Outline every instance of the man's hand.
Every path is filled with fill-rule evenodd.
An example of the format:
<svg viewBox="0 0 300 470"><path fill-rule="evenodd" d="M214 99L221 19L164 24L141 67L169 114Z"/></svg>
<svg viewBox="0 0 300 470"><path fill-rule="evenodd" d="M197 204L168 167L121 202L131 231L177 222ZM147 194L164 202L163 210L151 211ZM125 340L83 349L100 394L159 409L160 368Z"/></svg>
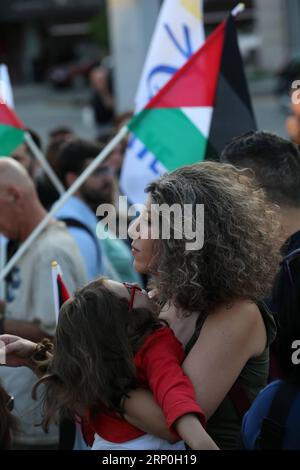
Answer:
<svg viewBox="0 0 300 470"><path fill-rule="evenodd" d="M4 358L5 362L1 364L5 366L14 367L25 366L30 367L30 359L36 348L36 343L30 341L17 336L5 334L0 336L0 358Z"/></svg>

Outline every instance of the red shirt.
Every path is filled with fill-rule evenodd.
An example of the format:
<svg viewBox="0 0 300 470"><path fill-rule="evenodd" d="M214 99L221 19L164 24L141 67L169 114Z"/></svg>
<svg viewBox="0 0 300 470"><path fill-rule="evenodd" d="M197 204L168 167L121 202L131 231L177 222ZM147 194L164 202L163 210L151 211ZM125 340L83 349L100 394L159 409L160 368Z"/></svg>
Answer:
<svg viewBox="0 0 300 470"><path fill-rule="evenodd" d="M135 356L134 360L136 367L138 383L139 387L150 389L153 394L155 399L163 411L169 429L174 432L173 425L176 420L186 414L191 413L197 414L202 424L205 425L205 417L203 412L195 400L195 395L193 386L182 370L181 365L184 359L184 352L181 344L177 339L170 328L166 327L162 327L148 336L144 343ZM91 419L89 423L89 445L93 440L93 436L95 433L104 439L111 442L118 443L126 442L146 434L114 413L108 411L104 411ZM84 429L85 437L87 434L87 429Z"/></svg>

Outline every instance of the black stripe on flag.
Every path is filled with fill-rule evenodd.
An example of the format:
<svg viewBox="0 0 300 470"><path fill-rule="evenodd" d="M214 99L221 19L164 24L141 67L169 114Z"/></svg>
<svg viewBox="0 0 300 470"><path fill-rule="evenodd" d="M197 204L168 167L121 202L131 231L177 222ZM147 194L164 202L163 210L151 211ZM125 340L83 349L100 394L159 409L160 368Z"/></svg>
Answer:
<svg viewBox="0 0 300 470"><path fill-rule="evenodd" d="M217 88L216 97L206 154L206 159L218 159L221 152L227 143L233 138L251 130L257 130L256 122L252 106L242 59L238 44L235 22L232 16L226 22L224 45L221 63L221 68Z"/></svg>

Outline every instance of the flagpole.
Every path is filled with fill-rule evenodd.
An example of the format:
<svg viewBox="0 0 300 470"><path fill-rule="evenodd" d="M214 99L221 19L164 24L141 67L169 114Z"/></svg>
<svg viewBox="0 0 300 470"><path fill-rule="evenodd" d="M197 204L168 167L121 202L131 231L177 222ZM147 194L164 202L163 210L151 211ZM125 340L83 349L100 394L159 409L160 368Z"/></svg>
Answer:
<svg viewBox="0 0 300 470"><path fill-rule="evenodd" d="M25 132L25 140L29 148L41 165L54 186L56 188L60 195L64 194L65 190L63 185L59 179L42 153L34 141L32 137L29 132Z"/></svg>
<svg viewBox="0 0 300 470"><path fill-rule="evenodd" d="M242 3L240 3L234 7L232 11L231 10L231 15L235 17L237 16L244 11L246 7L244 3L240 2Z"/></svg>
<svg viewBox="0 0 300 470"><path fill-rule="evenodd" d="M6 277L7 275L19 260L51 220L55 214L66 202L80 187L93 172L105 159L119 143L121 141L122 141L129 131L128 126L123 126L118 133L104 149L99 154L77 179L73 184L61 197L55 204L51 210L20 247L13 257L10 260L5 267L0 273L0 281Z"/></svg>

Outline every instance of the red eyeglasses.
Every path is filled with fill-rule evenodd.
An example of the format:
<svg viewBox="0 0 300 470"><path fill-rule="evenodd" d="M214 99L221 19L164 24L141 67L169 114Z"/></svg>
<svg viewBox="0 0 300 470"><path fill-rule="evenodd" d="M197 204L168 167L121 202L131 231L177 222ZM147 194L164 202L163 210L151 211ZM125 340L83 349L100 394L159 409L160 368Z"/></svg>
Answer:
<svg viewBox="0 0 300 470"><path fill-rule="evenodd" d="M130 295L129 306L129 310L131 310L133 306L134 300L135 295L136 291L142 291L142 288L135 284L131 283L124 282L123 284L127 289Z"/></svg>

